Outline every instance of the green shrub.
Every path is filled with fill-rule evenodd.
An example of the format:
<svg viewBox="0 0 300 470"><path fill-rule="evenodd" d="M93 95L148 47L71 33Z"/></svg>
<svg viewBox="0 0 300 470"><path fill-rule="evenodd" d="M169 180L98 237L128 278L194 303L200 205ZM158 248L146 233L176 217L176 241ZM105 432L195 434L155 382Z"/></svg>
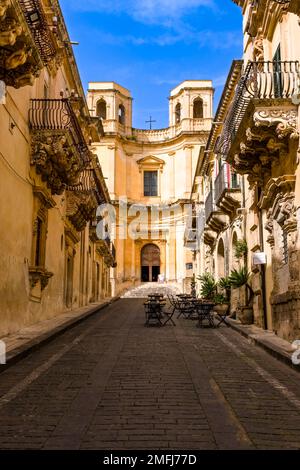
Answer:
<svg viewBox="0 0 300 470"><path fill-rule="evenodd" d="M235 245L235 257L238 259L240 259L248 253L248 247L247 243L245 239L240 239L239 241L238 239Z"/></svg>
<svg viewBox="0 0 300 470"><path fill-rule="evenodd" d="M212 300L216 294L217 290L217 284L213 276L209 273L206 273L198 277L198 278L201 282L200 294L202 298L206 299L207 300Z"/></svg>

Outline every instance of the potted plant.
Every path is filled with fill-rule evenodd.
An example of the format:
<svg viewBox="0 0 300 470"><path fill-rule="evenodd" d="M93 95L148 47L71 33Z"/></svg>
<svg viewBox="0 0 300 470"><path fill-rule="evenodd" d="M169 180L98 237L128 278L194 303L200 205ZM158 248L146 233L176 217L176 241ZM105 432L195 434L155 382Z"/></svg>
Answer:
<svg viewBox="0 0 300 470"><path fill-rule="evenodd" d="M201 281L200 294L202 299L209 301L213 301L214 298L217 292L217 284L213 276L209 273L205 273L197 278Z"/></svg>
<svg viewBox="0 0 300 470"><path fill-rule="evenodd" d="M254 292L249 284L250 274L248 271L246 266L237 269L233 269L229 277L232 288L237 289L245 286L246 289L245 294L245 305L241 307L239 312L238 317L242 324L253 324L253 302Z"/></svg>
<svg viewBox="0 0 300 470"><path fill-rule="evenodd" d="M229 308L231 295L231 283L229 277L223 277L218 281L217 285L217 293L214 298L214 303L216 304L214 308L214 310L220 313L226 312ZM221 289L221 294L218 290Z"/></svg>
<svg viewBox="0 0 300 470"><path fill-rule="evenodd" d="M214 307L214 311L219 313L222 314L228 310L230 304L229 303L228 299L222 294L217 293L214 297L213 301L214 301L215 306Z"/></svg>

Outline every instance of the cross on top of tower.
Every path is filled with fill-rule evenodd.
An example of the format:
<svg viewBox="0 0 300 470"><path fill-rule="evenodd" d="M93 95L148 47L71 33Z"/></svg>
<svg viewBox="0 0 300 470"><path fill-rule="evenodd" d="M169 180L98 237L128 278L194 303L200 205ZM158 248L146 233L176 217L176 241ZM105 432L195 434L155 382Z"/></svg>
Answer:
<svg viewBox="0 0 300 470"><path fill-rule="evenodd" d="M149 123L149 127L151 131L152 129L152 123L156 123L156 120L152 120L152 116L150 114L150 120L146 121L145 120L146 124Z"/></svg>

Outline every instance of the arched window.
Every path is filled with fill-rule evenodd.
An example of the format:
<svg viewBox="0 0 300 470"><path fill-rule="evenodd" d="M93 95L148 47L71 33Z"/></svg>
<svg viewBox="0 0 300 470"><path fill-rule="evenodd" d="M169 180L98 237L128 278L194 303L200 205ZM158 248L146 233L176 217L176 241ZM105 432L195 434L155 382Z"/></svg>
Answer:
<svg viewBox="0 0 300 470"><path fill-rule="evenodd" d="M194 100L193 107L193 117L194 119L203 118L203 101L201 98L197 98Z"/></svg>
<svg viewBox="0 0 300 470"><path fill-rule="evenodd" d="M220 239L219 242L217 252L217 265L218 275L219 279L225 276L225 253L224 244L222 239Z"/></svg>
<svg viewBox="0 0 300 470"><path fill-rule="evenodd" d="M123 104L120 104L118 114L119 123L123 125L125 125L125 108Z"/></svg>
<svg viewBox="0 0 300 470"><path fill-rule="evenodd" d="M178 102L175 108L175 122L176 124L180 123L181 119L181 104L179 103Z"/></svg>
<svg viewBox="0 0 300 470"><path fill-rule="evenodd" d="M104 99L100 99L97 103L96 110L97 117L101 118L104 120L106 120L107 116L107 109L106 102Z"/></svg>
<svg viewBox="0 0 300 470"><path fill-rule="evenodd" d="M232 237L232 241L231 258L231 269L234 269L238 267L238 261L236 257L235 258L235 254L237 243L238 238L236 232L234 232Z"/></svg>

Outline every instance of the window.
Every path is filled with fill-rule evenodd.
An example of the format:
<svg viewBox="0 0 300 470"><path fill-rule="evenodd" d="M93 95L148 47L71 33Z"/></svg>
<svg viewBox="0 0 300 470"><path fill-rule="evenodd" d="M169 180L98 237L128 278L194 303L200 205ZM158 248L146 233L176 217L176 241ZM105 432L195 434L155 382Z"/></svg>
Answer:
<svg viewBox="0 0 300 470"><path fill-rule="evenodd" d="M194 119L198 119L203 118L203 101L201 98L197 98L194 100L193 109L193 117Z"/></svg>
<svg viewBox="0 0 300 470"><path fill-rule="evenodd" d="M125 125L125 109L124 105L121 104L119 107L118 117L119 119L119 123L123 125Z"/></svg>
<svg viewBox="0 0 300 470"><path fill-rule="evenodd" d="M102 120L106 120L107 118L107 113L106 108L107 110L106 101L102 99L97 102L97 106L96 113L98 117L104 119Z"/></svg>
<svg viewBox="0 0 300 470"><path fill-rule="evenodd" d="M283 77L281 63L281 50L280 45L279 45L274 55L273 60L273 67L274 87L274 97L277 98L281 98L283 93Z"/></svg>
<svg viewBox="0 0 300 470"><path fill-rule="evenodd" d="M39 217L36 219L36 223L35 248L35 266L42 266L42 236L43 226L43 222Z"/></svg>
<svg viewBox="0 0 300 470"><path fill-rule="evenodd" d="M180 103L177 103L176 107L175 108L175 122L176 124L180 123L181 119L181 107Z"/></svg>
<svg viewBox="0 0 300 470"><path fill-rule="evenodd" d="M158 172L156 171L144 171L144 196L157 196L158 194Z"/></svg>

